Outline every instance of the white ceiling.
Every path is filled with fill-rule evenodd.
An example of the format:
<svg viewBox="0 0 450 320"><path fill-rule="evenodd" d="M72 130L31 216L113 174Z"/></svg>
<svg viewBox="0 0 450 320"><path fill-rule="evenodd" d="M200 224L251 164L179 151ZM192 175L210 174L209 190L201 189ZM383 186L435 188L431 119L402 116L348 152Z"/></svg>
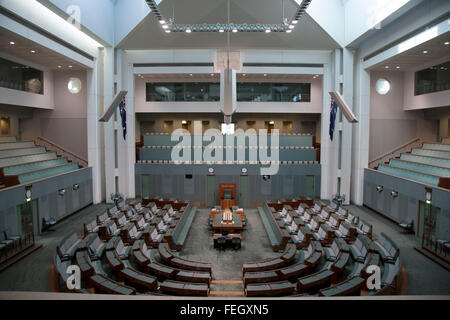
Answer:
<svg viewBox="0 0 450 320"><path fill-rule="evenodd" d="M371 70L378 71L415 71L418 67L445 57L450 55L450 45L444 45L445 42L450 42L450 31L444 34L402 53L395 56L372 67ZM427 50L427 54L423 52ZM396 66L400 67L398 70ZM390 68L386 68L387 65Z"/></svg>
<svg viewBox="0 0 450 320"><path fill-rule="evenodd" d="M148 74L136 75L137 78L142 78L149 81L160 82L168 81L193 82L211 82L220 82L220 75L216 73L208 73L206 74ZM248 74L239 73L237 76L237 82L268 82L272 81L277 82L284 81L289 82L302 81L310 81L314 79L321 79L321 75L310 75L304 74L300 75L292 74L268 74L265 76L262 74Z"/></svg>
<svg viewBox="0 0 450 320"><path fill-rule="evenodd" d="M301 19L292 33L231 33L231 48L236 49L296 49L319 50L330 50L340 47L311 17L305 14ZM125 49L226 49L227 39L226 33L172 33L166 34L154 15L150 13L118 46ZM173 16L173 9L175 9L175 23L180 24L227 23L227 0L164 0L159 7L164 16L167 20ZM278 24L283 22L282 0L231 0L230 11L230 23L248 23L253 24L257 23ZM298 7L293 1L284 0L284 16L290 21Z"/></svg>
<svg viewBox="0 0 450 320"><path fill-rule="evenodd" d="M35 63L40 66L48 68L52 70L85 70L85 67L43 46L28 39L22 37L5 29L0 28L0 51L13 56ZM9 44L11 41L15 43L14 45ZM32 54L31 49L36 52ZM57 67L61 65L61 69ZM68 67L72 65L72 69Z"/></svg>

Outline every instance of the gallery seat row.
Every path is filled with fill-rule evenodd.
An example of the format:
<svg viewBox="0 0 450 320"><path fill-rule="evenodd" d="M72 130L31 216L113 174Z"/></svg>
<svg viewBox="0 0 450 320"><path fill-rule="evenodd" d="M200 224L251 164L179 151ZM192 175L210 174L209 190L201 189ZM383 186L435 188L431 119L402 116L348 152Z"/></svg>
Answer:
<svg viewBox="0 0 450 320"><path fill-rule="evenodd" d="M382 233L378 236L374 236L372 225L352 213L348 209L333 203L329 205L318 202L311 205L302 202L285 201L267 202L259 211L264 213L270 229L266 228L268 235L274 227L283 235L290 234L290 240L286 242L283 253L292 248L296 251L295 258L286 263L280 263L280 257L261 262L262 268L248 269L246 263L243 267L243 276L246 296L312 295L319 296L391 294L396 292L398 278L401 266L398 247L386 234ZM368 266L379 266L382 275L381 280L382 286L380 290L371 291L366 288L366 280L372 272ZM250 264L258 267L258 262Z"/></svg>
<svg viewBox="0 0 450 320"><path fill-rule="evenodd" d="M211 278L211 265L183 259L175 255L168 244L162 241L173 235L169 226L163 235L159 233L158 224L169 225L175 221L174 226L191 208L190 203L180 202L175 200L157 199L159 206L153 201L144 205L140 202L120 203L86 222L84 226L85 237L79 237L74 231L66 236L57 247L54 259L54 265L58 280L58 289L67 292L68 267L76 264L80 269L82 280L81 289L73 289L68 291L86 293L135 294L163 294L194 295L208 295ZM151 237L150 230L157 230L161 241L157 243L142 235L147 234ZM103 234L101 230L111 225L122 226L113 234ZM159 222L153 221L156 217Z"/></svg>

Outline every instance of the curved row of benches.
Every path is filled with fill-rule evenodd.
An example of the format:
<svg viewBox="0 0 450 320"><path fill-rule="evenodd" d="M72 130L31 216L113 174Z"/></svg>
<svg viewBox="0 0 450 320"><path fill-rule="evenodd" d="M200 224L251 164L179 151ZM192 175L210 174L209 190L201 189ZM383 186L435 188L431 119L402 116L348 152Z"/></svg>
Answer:
<svg viewBox="0 0 450 320"><path fill-rule="evenodd" d="M376 241L372 234L372 226L358 217L353 215L347 209L316 203L313 208L302 202L295 210L289 205L284 205L281 201L276 203L266 203L264 211L270 213L280 230L289 230L294 223L299 225L298 229L308 234L298 241L294 236L287 245L284 252L293 248L299 249L299 257L285 264L280 264L280 257L261 262L262 268L255 270L245 270L243 274L246 296L306 295L312 294L322 296L349 295L360 295L363 289L364 294L371 295L394 293L396 282L400 267L399 249L391 239L382 232ZM381 290L373 291L368 291L365 284L366 280L370 275L366 269L372 265L378 266L382 269ZM251 265L259 266L259 262Z"/></svg>
<svg viewBox="0 0 450 320"><path fill-rule="evenodd" d="M66 282L68 278L67 268L74 263L80 267L82 279L82 289L74 289L69 291L76 292L89 293L93 292L119 294L149 294L162 293L184 295L208 295L211 278L211 265L183 259L174 255L171 251L167 243L158 243L161 263L152 255L151 246L155 247L154 242L149 245L147 239L142 236L143 232L139 235L135 233L135 240L130 237L136 229L143 230L152 226L145 217L151 211L150 218L159 217L174 211L174 206L181 211L180 217L190 208L189 204L177 202L176 206L172 200L159 207L154 203L150 203L147 208L138 203L122 204L98 215L94 220L85 224L85 237L81 238L74 232L65 237L58 246L55 254L54 265L57 271L59 289L67 292ZM111 223L125 225L119 231L102 238L101 228Z"/></svg>

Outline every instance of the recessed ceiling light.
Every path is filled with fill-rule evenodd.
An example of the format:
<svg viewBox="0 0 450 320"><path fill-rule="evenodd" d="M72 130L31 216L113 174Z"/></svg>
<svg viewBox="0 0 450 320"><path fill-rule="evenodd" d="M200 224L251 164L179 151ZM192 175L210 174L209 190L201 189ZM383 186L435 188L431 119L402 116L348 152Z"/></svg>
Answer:
<svg viewBox="0 0 450 320"><path fill-rule="evenodd" d="M166 23L165 20L160 20L160 22L159 20L160 24L165 24Z"/></svg>
<svg viewBox="0 0 450 320"><path fill-rule="evenodd" d="M60 65L56 66L59 68L62 68L62 66Z"/></svg>
<svg viewBox="0 0 450 320"><path fill-rule="evenodd" d="M72 65L67 66L70 68L72 68Z"/></svg>
<svg viewBox="0 0 450 320"><path fill-rule="evenodd" d="M264 74L264 77L268 76L266 75L268 74Z"/></svg>
<svg viewBox="0 0 450 320"><path fill-rule="evenodd" d="M297 24L298 22L298 20L294 20L293 19L292 24Z"/></svg>
<svg viewBox="0 0 450 320"><path fill-rule="evenodd" d="M289 29L294 29L295 27L295 25L291 25L293 24L289 25Z"/></svg>
<svg viewBox="0 0 450 320"><path fill-rule="evenodd" d="M190 76L192 77L193 75L191 72Z"/></svg>
<svg viewBox="0 0 450 320"><path fill-rule="evenodd" d="M445 44L443 45L449 45L450 43L449 41L447 41L443 43Z"/></svg>
<svg viewBox="0 0 450 320"><path fill-rule="evenodd" d="M424 50L423 53L426 54L429 52L426 50Z"/></svg>
<svg viewBox="0 0 450 320"><path fill-rule="evenodd" d="M385 69L389 69L389 66L385 66Z"/></svg>
<svg viewBox="0 0 450 320"><path fill-rule="evenodd" d="M191 31L192 30L188 29L184 32L189 33L191 33Z"/></svg>
<svg viewBox="0 0 450 320"><path fill-rule="evenodd" d="M219 32L222 33L224 32L224 29L220 29Z"/></svg>
<svg viewBox="0 0 450 320"><path fill-rule="evenodd" d="M36 53L36 51L34 50L30 50L31 53Z"/></svg>
<svg viewBox="0 0 450 320"><path fill-rule="evenodd" d="M400 69L400 66L396 66L396 69Z"/></svg>
<svg viewBox="0 0 450 320"><path fill-rule="evenodd" d="M239 31L235 28L231 31L234 33L238 32Z"/></svg>
<svg viewBox="0 0 450 320"><path fill-rule="evenodd" d="M292 31L293 30L290 29L286 30L286 33L291 33Z"/></svg>
<svg viewBox="0 0 450 320"><path fill-rule="evenodd" d="M163 29L168 29L169 27L169 26L165 24L163 25L162 26Z"/></svg>
<svg viewBox="0 0 450 320"><path fill-rule="evenodd" d="M14 41L10 41L9 44L11 45L15 45L15 42Z"/></svg>
<svg viewBox="0 0 450 320"><path fill-rule="evenodd" d="M244 76L246 76L245 72L243 75Z"/></svg>
<svg viewBox="0 0 450 320"><path fill-rule="evenodd" d="M170 30L165 30L166 33L170 33L172 31Z"/></svg>
<svg viewBox="0 0 450 320"><path fill-rule="evenodd" d="M266 29L265 31L266 33L270 33L272 31L270 29Z"/></svg>
<svg viewBox="0 0 450 320"><path fill-rule="evenodd" d="M214 76L214 73L209 74L212 76Z"/></svg>

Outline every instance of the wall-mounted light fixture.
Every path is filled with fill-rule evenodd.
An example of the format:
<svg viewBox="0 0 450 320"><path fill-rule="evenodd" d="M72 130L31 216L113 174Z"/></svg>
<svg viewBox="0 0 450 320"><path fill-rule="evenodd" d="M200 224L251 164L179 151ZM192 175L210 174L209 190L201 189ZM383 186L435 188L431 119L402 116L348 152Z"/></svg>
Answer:
<svg viewBox="0 0 450 320"><path fill-rule="evenodd" d="M398 197L398 192L396 191L391 191L391 195L393 198Z"/></svg>
<svg viewBox="0 0 450 320"><path fill-rule="evenodd" d="M376 189L378 192L382 192L383 190L383 186L379 185L376 187Z"/></svg>
<svg viewBox="0 0 450 320"><path fill-rule="evenodd" d="M30 202L32 199L32 194L31 187L26 187L26 192L25 194L26 202Z"/></svg>
<svg viewBox="0 0 450 320"><path fill-rule="evenodd" d="M78 184L74 184L73 186L73 190L78 190L80 186Z"/></svg>
<svg viewBox="0 0 450 320"><path fill-rule="evenodd" d="M432 189L427 187L425 188L426 192L425 196L426 202L427 204L431 204L432 196Z"/></svg>
<svg viewBox="0 0 450 320"><path fill-rule="evenodd" d="M65 189L60 189L58 192L58 193L60 196L64 196L66 191Z"/></svg>

